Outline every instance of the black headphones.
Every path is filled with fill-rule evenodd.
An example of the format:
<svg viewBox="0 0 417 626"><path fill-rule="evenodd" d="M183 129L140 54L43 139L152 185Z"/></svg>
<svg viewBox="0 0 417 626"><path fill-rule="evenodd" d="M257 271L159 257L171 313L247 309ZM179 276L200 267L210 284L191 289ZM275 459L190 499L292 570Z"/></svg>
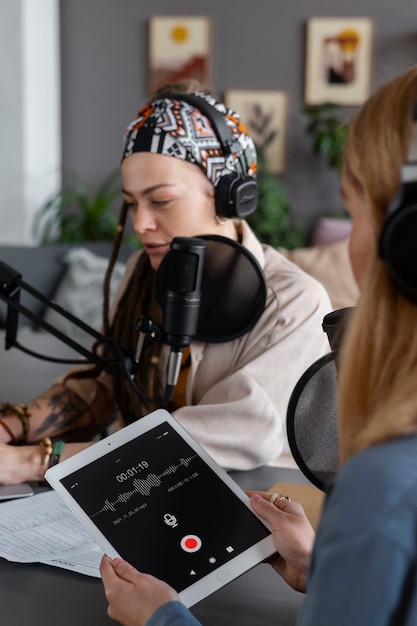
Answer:
<svg viewBox="0 0 417 626"><path fill-rule="evenodd" d="M417 304L417 102L413 108L413 129L406 163L401 167L401 185L388 209L388 217L382 231L379 246L380 257L387 263L389 273L393 281L400 291L411 301Z"/></svg>
<svg viewBox="0 0 417 626"><path fill-rule="evenodd" d="M224 218L244 218L256 211L259 193L258 186L255 178L245 174L246 166L243 159L243 149L241 145L233 136L222 114L213 106L203 98L195 94L169 94L169 98L183 101L192 105L207 117L211 123L222 148L224 156L236 155L242 172L231 173L221 177L215 187L215 209L218 216Z"/></svg>

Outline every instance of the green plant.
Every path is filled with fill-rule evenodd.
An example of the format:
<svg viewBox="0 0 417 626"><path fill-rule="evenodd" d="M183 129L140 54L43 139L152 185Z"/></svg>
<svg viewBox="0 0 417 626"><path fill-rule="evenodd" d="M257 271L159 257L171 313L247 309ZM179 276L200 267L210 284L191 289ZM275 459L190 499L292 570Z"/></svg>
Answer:
<svg viewBox="0 0 417 626"><path fill-rule="evenodd" d="M291 203L289 195L285 188L276 176L270 172L264 163L262 153L258 152L258 179L259 197L257 210L246 220L261 241L275 247L283 247L289 249L293 249L304 245L306 237L305 228L303 224L293 220Z"/></svg>
<svg viewBox="0 0 417 626"><path fill-rule="evenodd" d="M108 175L96 191L75 174L69 175L69 184L46 202L39 210L35 216L33 227L34 236L41 244L90 241L106 241L113 240L117 230L118 212L114 206L115 201L121 196L120 171L116 170Z"/></svg>
<svg viewBox="0 0 417 626"><path fill-rule="evenodd" d="M259 190L258 208L247 220L254 232L261 241L275 247L281 247L292 249L302 246L305 242L306 236L304 225L293 220L291 202L288 192L277 176L271 172L265 154L267 148L276 137L279 131L271 126L273 117L272 112L266 112L259 103L255 103L251 108L247 123L248 127L252 129L258 157L258 172L257 179Z"/></svg>
<svg viewBox="0 0 417 626"><path fill-rule="evenodd" d="M313 150L315 154L325 155L328 166L335 169L340 173L342 168L343 153L347 135L348 127L347 121L340 118L347 115L345 109L340 105L329 103L304 107L304 112L308 116L309 120L306 131L313 139Z"/></svg>

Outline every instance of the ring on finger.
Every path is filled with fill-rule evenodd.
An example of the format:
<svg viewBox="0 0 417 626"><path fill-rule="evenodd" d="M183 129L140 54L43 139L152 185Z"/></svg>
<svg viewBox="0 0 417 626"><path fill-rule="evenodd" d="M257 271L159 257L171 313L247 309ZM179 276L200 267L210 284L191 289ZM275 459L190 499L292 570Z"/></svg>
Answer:
<svg viewBox="0 0 417 626"><path fill-rule="evenodd" d="M275 491L271 496L270 501L273 505L277 506L278 502L283 499L285 499L289 501L290 499L288 496L276 493Z"/></svg>

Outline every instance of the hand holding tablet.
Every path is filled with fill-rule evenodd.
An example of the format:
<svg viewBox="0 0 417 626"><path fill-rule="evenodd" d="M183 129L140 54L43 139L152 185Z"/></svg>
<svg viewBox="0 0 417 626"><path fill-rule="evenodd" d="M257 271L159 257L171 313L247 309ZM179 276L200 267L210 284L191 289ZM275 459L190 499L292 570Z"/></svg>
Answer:
<svg viewBox="0 0 417 626"><path fill-rule="evenodd" d="M120 556L142 572L147 572L166 582L175 589L186 606L191 606L268 557L275 552L270 531L249 507L248 497L233 480L193 439L166 410L159 409L46 471L45 477L84 525L104 551L112 558Z"/></svg>

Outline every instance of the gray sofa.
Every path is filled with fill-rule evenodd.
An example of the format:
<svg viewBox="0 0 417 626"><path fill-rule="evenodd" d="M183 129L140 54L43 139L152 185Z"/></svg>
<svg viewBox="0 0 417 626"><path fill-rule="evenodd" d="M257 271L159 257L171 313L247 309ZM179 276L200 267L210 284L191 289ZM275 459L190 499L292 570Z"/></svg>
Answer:
<svg viewBox="0 0 417 626"><path fill-rule="evenodd" d="M112 244L105 242L92 242L80 244L54 244L36 247L26 246L0 246L0 260L21 274L21 279L48 298L53 300L93 327L100 326L102 300L101 293L104 274ZM27 402L46 389L55 378L69 369L70 364L58 361L64 359L78 360L82 358L78 353L51 334L20 313L17 341L26 349L58 360L54 362L37 358L15 347L5 350L5 327L7 311L7 304L0 298L0 365L2 373L0 379L0 401ZM92 341L90 337L71 327L67 321L52 311L40 301L21 290L21 303L33 313L50 323L88 348ZM112 288L115 290L127 259L135 249L124 245L120 252Z"/></svg>

